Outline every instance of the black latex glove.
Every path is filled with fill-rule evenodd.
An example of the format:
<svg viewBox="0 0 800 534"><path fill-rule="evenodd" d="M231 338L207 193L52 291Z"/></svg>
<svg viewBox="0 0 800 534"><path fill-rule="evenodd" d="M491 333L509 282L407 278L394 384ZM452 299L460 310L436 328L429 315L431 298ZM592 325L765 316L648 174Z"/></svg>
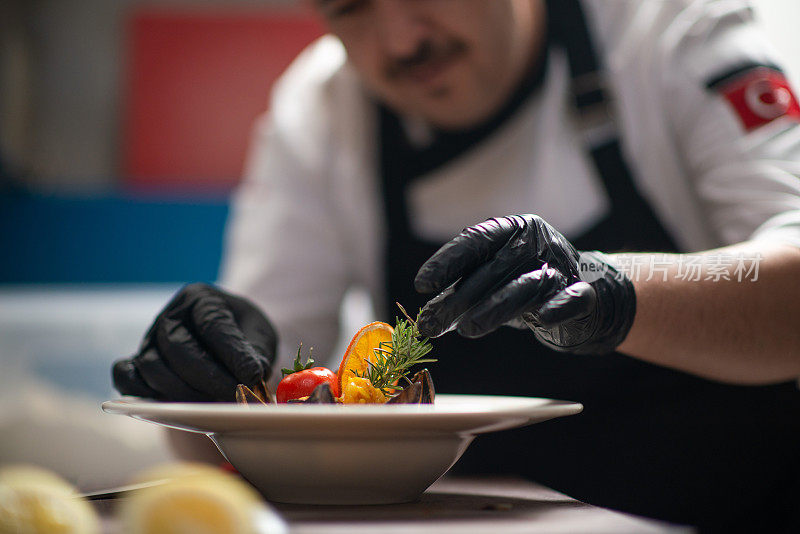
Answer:
<svg viewBox="0 0 800 534"><path fill-rule="evenodd" d="M555 229L537 215L517 215L489 220L465 230L435 253L420 269L415 280L415 288L422 293L442 292L424 306L417 326L423 335L436 337L453 328L464 337L480 337L505 324L531 328L539 341L559 351L580 354L598 354L612 352L625 338L633 322L636 304L634 289L630 280L616 269L603 254L598 252L580 253ZM579 258L583 266L593 263L592 275L584 277L589 283L579 277Z"/></svg>
<svg viewBox="0 0 800 534"><path fill-rule="evenodd" d="M260 310L248 300L229 294L207 284L195 283L181 289L160 313L145 336L138 353L130 359L115 362L112 373L115 386L121 394L175 401L235 401L235 385L242 383L250 387L270 376L276 353L277 336L272 326Z"/></svg>

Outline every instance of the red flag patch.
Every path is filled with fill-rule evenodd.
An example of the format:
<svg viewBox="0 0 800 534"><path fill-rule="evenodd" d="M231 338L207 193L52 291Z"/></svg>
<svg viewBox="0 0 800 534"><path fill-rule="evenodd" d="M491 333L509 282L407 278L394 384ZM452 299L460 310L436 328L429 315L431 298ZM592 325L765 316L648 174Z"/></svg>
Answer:
<svg viewBox="0 0 800 534"><path fill-rule="evenodd" d="M800 106L784 74L778 70L766 67L757 67L723 81L714 84L737 113L745 129L750 132L781 117L788 116L800 122Z"/></svg>

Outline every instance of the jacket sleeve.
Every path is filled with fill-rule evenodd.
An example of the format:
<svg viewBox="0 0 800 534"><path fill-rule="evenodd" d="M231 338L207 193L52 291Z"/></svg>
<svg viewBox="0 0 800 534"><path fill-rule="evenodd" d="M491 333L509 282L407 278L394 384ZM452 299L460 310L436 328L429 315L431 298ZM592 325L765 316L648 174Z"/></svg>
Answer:
<svg viewBox="0 0 800 534"><path fill-rule="evenodd" d="M665 112L685 166L711 225L722 243L730 244L751 239L771 239L800 246L800 113L777 56L754 19L754 13L745 1L693 1L679 14L661 40L662 61L659 65Z"/></svg>
<svg viewBox="0 0 800 534"><path fill-rule="evenodd" d="M349 283L349 270L341 242L342 232L331 204L325 175L316 158L324 150L311 134L304 140L286 133L283 115L291 110L279 109L257 123L243 182L235 194L227 230L225 255L222 271L222 282L227 288L256 302L274 325L279 335L278 369L289 364L302 341L305 351L313 346L316 360L322 365L337 340L340 302Z"/></svg>

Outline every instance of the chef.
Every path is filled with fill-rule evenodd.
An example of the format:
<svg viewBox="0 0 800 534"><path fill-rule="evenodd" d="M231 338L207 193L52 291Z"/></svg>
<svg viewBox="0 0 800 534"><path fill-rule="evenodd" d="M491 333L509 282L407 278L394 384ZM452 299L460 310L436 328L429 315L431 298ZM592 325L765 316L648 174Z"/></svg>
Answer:
<svg viewBox="0 0 800 534"><path fill-rule="evenodd" d="M156 320L135 357L115 363L114 380L121 393L171 400L231 400L236 382L252 383L289 361L300 341L322 353L336 342L342 297L350 287L366 287L384 318L393 317L395 300L412 310L424 306L419 325L433 340L439 362L431 369L439 391L553 397L583 402L582 415L478 440L459 464L463 470L518 473L593 504L710 528L742 527L749 520L783 522L800 478L800 399L795 380L800 374L800 249L800 107L773 51L756 26L745 1L523 0L314 0L331 33L312 44L294 62L275 86L269 113L258 122L244 181L236 194L227 239L222 289L196 283L181 290Z"/></svg>

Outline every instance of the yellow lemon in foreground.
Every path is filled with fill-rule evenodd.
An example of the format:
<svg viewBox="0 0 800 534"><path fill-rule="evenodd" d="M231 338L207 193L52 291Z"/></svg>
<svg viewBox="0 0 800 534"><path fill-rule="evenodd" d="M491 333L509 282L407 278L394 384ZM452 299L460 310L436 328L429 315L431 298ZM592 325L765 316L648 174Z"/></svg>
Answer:
<svg viewBox="0 0 800 534"><path fill-rule="evenodd" d="M94 534L99 532L99 523L96 513L89 503L79 495L76 489L56 474L38 467L27 465L7 466L0 471L0 533L31 534Z"/></svg>
<svg viewBox="0 0 800 534"><path fill-rule="evenodd" d="M232 534L281 533L286 532L285 524L265 505L260 496L252 487L238 478L213 467L200 464L176 464L154 468L136 479L141 483L162 481L162 483L136 491L129 500L123 502L120 516L125 534Z"/></svg>

